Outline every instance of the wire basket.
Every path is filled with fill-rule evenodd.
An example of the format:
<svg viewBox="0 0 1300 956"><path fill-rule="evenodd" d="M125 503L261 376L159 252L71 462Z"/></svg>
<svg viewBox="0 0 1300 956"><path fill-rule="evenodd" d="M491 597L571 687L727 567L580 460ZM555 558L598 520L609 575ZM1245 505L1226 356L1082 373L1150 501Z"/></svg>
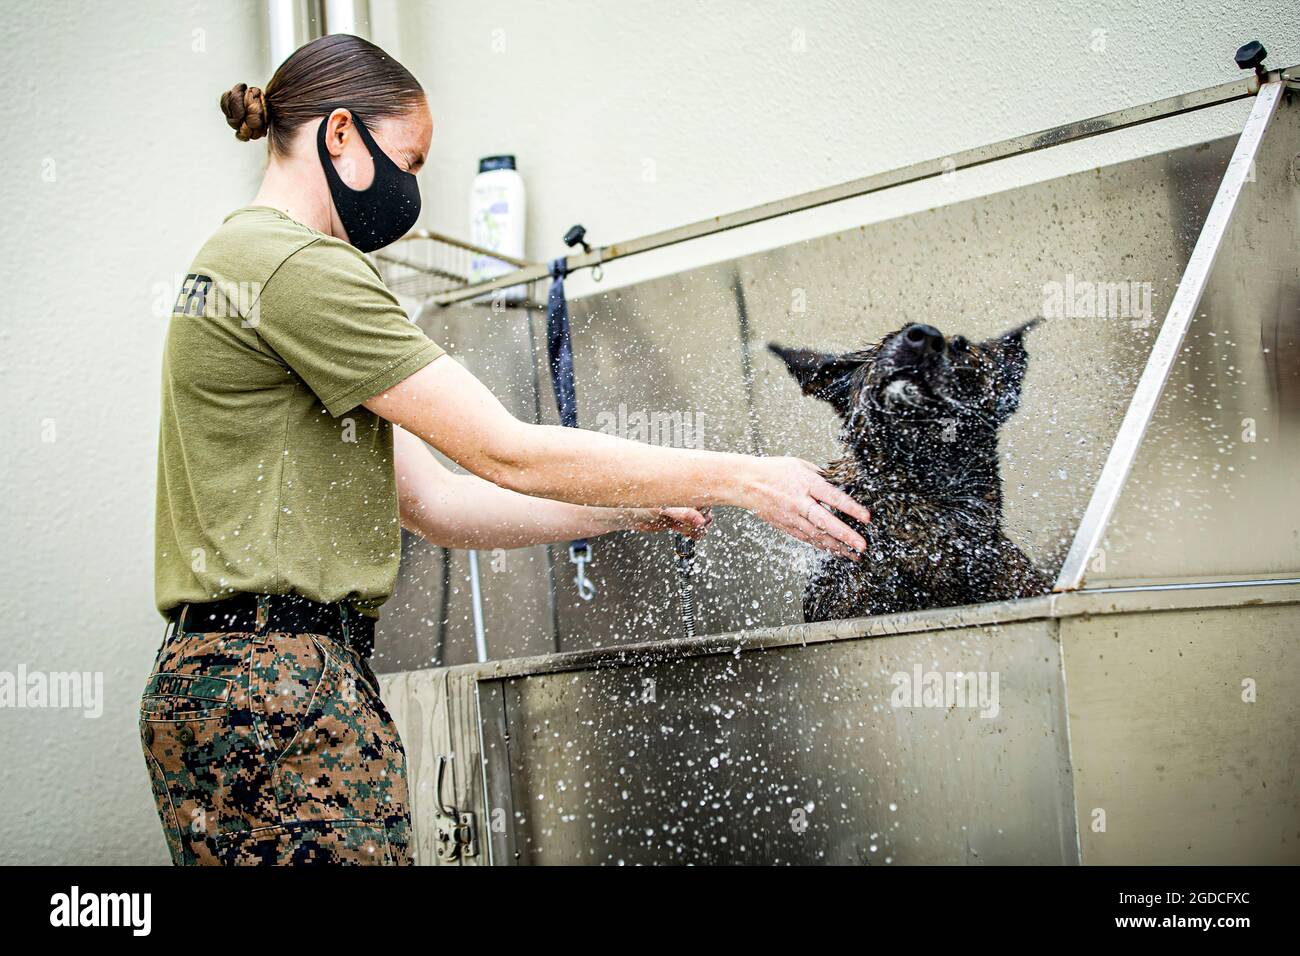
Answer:
<svg viewBox="0 0 1300 956"><path fill-rule="evenodd" d="M373 254L383 279L393 293L423 299L469 286L475 272L496 263L503 263L515 269L528 267L534 264L425 229L413 231L382 251Z"/></svg>

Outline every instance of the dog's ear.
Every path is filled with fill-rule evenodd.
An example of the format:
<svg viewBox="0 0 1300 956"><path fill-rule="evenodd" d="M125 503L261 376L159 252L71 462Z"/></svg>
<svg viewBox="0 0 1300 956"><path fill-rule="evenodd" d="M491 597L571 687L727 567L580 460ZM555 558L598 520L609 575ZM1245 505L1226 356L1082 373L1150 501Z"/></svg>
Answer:
<svg viewBox="0 0 1300 956"><path fill-rule="evenodd" d="M996 391L996 402L995 407L999 423L1004 422L1018 409L1022 385L1028 362L1028 354L1024 344L1024 334L1044 320L1036 318L983 343L982 348L995 358L993 384Z"/></svg>
<svg viewBox="0 0 1300 956"><path fill-rule="evenodd" d="M770 342L768 348L784 362L804 393L828 402L842 415L848 415L851 399L851 374L862 364L863 356L857 353L843 354L823 353L811 350L786 348Z"/></svg>

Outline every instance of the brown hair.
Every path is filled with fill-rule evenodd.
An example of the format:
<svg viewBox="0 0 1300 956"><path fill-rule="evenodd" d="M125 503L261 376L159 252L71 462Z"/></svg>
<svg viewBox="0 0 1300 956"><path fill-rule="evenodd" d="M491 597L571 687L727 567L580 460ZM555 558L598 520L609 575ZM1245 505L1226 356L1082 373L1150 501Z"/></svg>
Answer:
<svg viewBox="0 0 1300 956"><path fill-rule="evenodd" d="M299 48L279 66L265 90L239 83L221 95L220 106L239 141L256 140L269 133L271 153L284 154L296 130L308 120L324 117L335 108L355 109L366 120L399 114L424 97L423 87L407 69L371 42L349 34L331 34L312 41Z"/></svg>

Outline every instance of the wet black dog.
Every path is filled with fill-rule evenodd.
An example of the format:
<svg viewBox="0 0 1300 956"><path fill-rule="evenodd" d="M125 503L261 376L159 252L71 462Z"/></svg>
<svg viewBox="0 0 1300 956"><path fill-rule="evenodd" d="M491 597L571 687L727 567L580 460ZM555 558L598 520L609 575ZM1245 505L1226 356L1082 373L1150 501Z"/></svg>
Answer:
<svg viewBox="0 0 1300 956"><path fill-rule="evenodd" d="M826 468L829 480L872 510L872 521L867 527L840 515L866 537L868 546L860 564L824 556L812 576L804 596L804 617L808 622L984 602L1046 593L1050 582L1002 531L1002 495L997 446L997 430L1017 410L1027 359L1023 337L1034 321L977 345L958 335L947 339L933 326L912 323L870 348L843 355L769 346L784 362L805 393L828 401L842 418L841 438L849 452Z"/></svg>

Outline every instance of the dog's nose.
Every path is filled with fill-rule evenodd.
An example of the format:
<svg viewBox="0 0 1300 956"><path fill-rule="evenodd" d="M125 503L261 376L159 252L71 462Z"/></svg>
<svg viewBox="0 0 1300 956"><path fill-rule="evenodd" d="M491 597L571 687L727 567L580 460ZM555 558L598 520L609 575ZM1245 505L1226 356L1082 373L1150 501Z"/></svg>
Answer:
<svg viewBox="0 0 1300 956"><path fill-rule="evenodd" d="M922 324L911 324L904 331L903 339L907 345L919 352L931 351L936 352L942 352L944 348L944 336L933 326Z"/></svg>

